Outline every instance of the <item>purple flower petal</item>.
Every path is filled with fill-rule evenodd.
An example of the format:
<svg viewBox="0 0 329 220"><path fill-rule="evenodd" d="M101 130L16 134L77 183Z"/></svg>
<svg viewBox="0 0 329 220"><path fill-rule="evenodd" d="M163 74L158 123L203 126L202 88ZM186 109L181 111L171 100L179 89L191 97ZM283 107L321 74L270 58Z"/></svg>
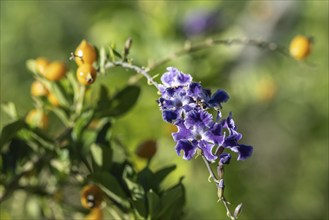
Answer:
<svg viewBox="0 0 329 220"><path fill-rule="evenodd" d="M219 161L221 164L229 164L230 163L231 155L228 153L223 153L218 157L220 158Z"/></svg>
<svg viewBox="0 0 329 220"><path fill-rule="evenodd" d="M170 123L174 123L172 122L175 121L178 117L179 116L177 112L178 111L168 110L164 110L162 114L164 120Z"/></svg>
<svg viewBox="0 0 329 220"><path fill-rule="evenodd" d="M213 141L216 145L222 145L224 142L224 137L222 130L222 125L218 123L215 123L211 129L207 131L206 135L208 139Z"/></svg>
<svg viewBox="0 0 329 220"><path fill-rule="evenodd" d="M197 148L196 146L192 145L192 143L188 141L184 140L179 140L181 141L178 141L176 146L175 146L177 154L180 155L180 152L184 150L183 159L188 160L192 159L196 152Z"/></svg>
<svg viewBox="0 0 329 220"><path fill-rule="evenodd" d="M211 126L213 122L212 119L212 115L205 111L199 110L200 111L194 110L189 112L188 112L186 116L185 123L186 128L191 128L192 126L209 127Z"/></svg>
<svg viewBox="0 0 329 220"><path fill-rule="evenodd" d="M178 129L178 131L172 134L174 141L176 142L180 140L187 140L192 138L193 137L191 131L185 127L183 123L179 123L176 125Z"/></svg>
<svg viewBox="0 0 329 220"><path fill-rule="evenodd" d="M231 148L231 150L238 153L238 157L237 160L244 160L251 156L253 152L253 147L251 146L240 144L238 146Z"/></svg>
<svg viewBox="0 0 329 220"><path fill-rule="evenodd" d="M187 86L192 81L192 77L188 74L185 74L181 72L177 69L172 67L168 67L167 70L169 71L162 75L161 80L163 84L163 86L168 87Z"/></svg>
<svg viewBox="0 0 329 220"><path fill-rule="evenodd" d="M215 107L221 107L221 103L223 102L227 102L229 98L229 96L224 90L220 90L220 89L216 91L212 96L208 103L209 103L210 106Z"/></svg>
<svg viewBox="0 0 329 220"><path fill-rule="evenodd" d="M203 154L206 158L207 160L212 162L212 161L216 160L217 156L216 156L212 153L212 149L214 145L207 143L209 142L203 141L199 141L198 145L201 150L202 150Z"/></svg>

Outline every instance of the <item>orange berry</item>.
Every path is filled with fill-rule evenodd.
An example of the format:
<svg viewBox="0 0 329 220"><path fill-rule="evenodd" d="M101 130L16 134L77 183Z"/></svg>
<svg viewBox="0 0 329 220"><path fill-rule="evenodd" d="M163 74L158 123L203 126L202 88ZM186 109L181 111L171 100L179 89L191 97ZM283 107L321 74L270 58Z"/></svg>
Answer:
<svg viewBox="0 0 329 220"><path fill-rule="evenodd" d="M296 59L297 60L302 60L304 59L310 54L311 50L311 44L312 44L310 39L304 36L300 35L299 35L295 37L291 40L289 51L290 51L290 55Z"/></svg>
<svg viewBox="0 0 329 220"><path fill-rule="evenodd" d="M49 96L47 97L50 104L56 107L60 105L60 103L58 99L54 94L51 93L47 95Z"/></svg>
<svg viewBox="0 0 329 220"><path fill-rule="evenodd" d="M102 220L103 218L103 211L99 208L93 208L93 210L92 208L90 212L85 218L85 220Z"/></svg>
<svg viewBox="0 0 329 220"><path fill-rule="evenodd" d="M57 81L64 77L66 73L66 67L64 63L59 61L55 61L51 63L47 66L44 77L50 81Z"/></svg>
<svg viewBox="0 0 329 220"><path fill-rule="evenodd" d="M39 74L44 75L45 75L45 72L46 68L49 64L49 63L48 59L47 59L43 57L40 57L35 60L36 64L36 67Z"/></svg>
<svg viewBox="0 0 329 220"><path fill-rule="evenodd" d="M84 64L83 64L78 68L76 73L78 81L82 84L85 85L89 85L93 83L96 79L97 74L95 68L91 65L86 63Z"/></svg>
<svg viewBox="0 0 329 220"><path fill-rule="evenodd" d="M25 121L32 127L37 127L43 129L47 129L48 127L48 116L40 109L32 109L27 115Z"/></svg>
<svg viewBox="0 0 329 220"><path fill-rule="evenodd" d="M48 91L46 87L39 81L34 81L31 86L31 95L37 97L44 96L48 95Z"/></svg>
<svg viewBox="0 0 329 220"><path fill-rule="evenodd" d="M151 159L155 154L157 150L157 146L156 141L152 140L147 140L139 144L139 145L136 150L136 155L137 155L142 158L147 159Z"/></svg>
<svg viewBox="0 0 329 220"><path fill-rule="evenodd" d="M84 186L80 193L80 197L81 203L84 208L89 208L87 209L98 207L100 206L103 200L104 195L102 190L96 185L95 184L92 184Z"/></svg>
<svg viewBox="0 0 329 220"><path fill-rule="evenodd" d="M75 52L76 57L77 56L75 60L77 64L77 65L88 64L93 64L97 57L96 51L94 47L89 43L85 40L82 40L82 41L77 48Z"/></svg>

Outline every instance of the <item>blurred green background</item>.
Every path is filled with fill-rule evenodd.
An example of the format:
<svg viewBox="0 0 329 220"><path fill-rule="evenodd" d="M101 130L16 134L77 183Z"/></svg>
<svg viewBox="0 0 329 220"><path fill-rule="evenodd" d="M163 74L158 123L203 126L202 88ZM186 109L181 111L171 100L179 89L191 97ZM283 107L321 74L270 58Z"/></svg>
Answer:
<svg viewBox="0 0 329 220"><path fill-rule="evenodd" d="M241 202L245 205L240 219L328 219L328 1L308 1L107 1L1 1L1 102L14 101L22 117L34 106L29 93L33 78L24 65L27 59L44 56L52 60L64 60L69 63L68 56L84 38L99 47L115 42L118 50L122 50L125 40L130 36L133 40L131 55L135 63L146 66L150 62L160 59L183 47L186 41L197 42L212 37L216 39L247 38L272 41L287 47L294 36L300 34L314 37L314 43L310 57L304 62L298 62L279 53L249 46L233 45L229 46L221 45L186 56L177 59L156 69L152 74L162 74L167 66L175 66L184 72L192 74L195 81L202 81L203 85L212 89L223 88L230 94L230 101L224 105L223 113L224 117L232 111L240 132L244 134L243 143L254 146L254 154L248 161L237 162L234 158L226 170L226 198L235 205ZM201 160L185 161L175 154L171 137L171 127L162 121L160 112L155 101L157 97L155 88L148 86L145 80L141 80L142 94L137 105L133 110L116 122L114 132L132 152L141 141L152 138L159 141L158 151L152 163L154 169L174 163L178 164L178 168L167 180L168 184L176 181L183 175L187 193L187 204L184 219L225 219L225 209L217 200L215 185L207 181L208 174ZM104 76L100 77L96 84L105 84L113 91L119 89L133 73L118 68L110 71ZM7 202L0 209L15 218L20 216L22 207ZM211 15L213 20L200 30L191 27L196 18ZM1 128L11 120L1 112ZM50 126L56 127L56 123Z"/></svg>

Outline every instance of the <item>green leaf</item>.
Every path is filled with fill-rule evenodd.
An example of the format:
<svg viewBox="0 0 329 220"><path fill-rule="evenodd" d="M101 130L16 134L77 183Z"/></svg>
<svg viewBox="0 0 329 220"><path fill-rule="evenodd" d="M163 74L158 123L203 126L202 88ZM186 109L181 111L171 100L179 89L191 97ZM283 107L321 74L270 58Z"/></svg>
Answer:
<svg viewBox="0 0 329 220"><path fill-rule="evenodd" d="M113 156L112 150L109 146L105 146L96 144L92 144L90 150L94 161L96 165L103 168L103 170L109 170L112 162L112 154Z"/></svg>
<svg viewBox="0 0 329 220"><path fill-rule="evenodd" d="M110 55L113 61L114 60L115 60L114 56L115 56L121 59L122 57L122 56L115 48L115 44L112 44L109 49L110 49Z"/></svg>
<svg viewBox="0 0 329 220"><path fill-rule="evenodd" d="M73 139L78 140L80 137L83 131L89 124L93 118L94 112L93 110L90 110L83 113L82 113L80 117L75 124L73 129L72 134Z"/></svg>
<svg viewBox="0 0 329 220"><path fill-rule="evenodd" d="M15 173L15 170L20 160L28 160L32 151L30 146L24 141L17 138L13 138L8 146L7 150L1 153L2 163L2 165L0 169L2 173ZM9 177L4 178L8 181L9 181Z"/></svg>
<svg viewBox="0 0 329 220"><path fill-rule="evenodd" d="M137 182L144 188L145 192L150 191L148 190L152 189L154 190L153 181L154 175L152 171L147 167L146 167L141 171L139 172L137 178Z"/></svg>
<svg viewBox="0 0 329 220"><path fill-rule="evenodd" d="M141 171L138 173L137 182L141 185L142 185L145 191L149 191L151 189L156 192L159 193L160 191L160 185L161 183L165 178L167 176L174 170L176 169L176 165L174 165L162 169L154 173L147 167L146 167Z"/></svg>
<svg viewBox="0 0 329 220"><path fill-rule="evenodd" d="M112 127L112 123L110 121L106 121L102 128L99 131L97 136L96 143L103 144L107 144L109 143L107 139L108 137L109 131L110 133L110 128Z"/></svg>
<svg viewBox="0 0 329 220"><path fill-rule="evenodd" d="M162 205L161 210L159 213L159 218L164 219L178 219L181 217L185 203L185 191L184 186L180 183L165 192L164 192L162 196L161 197L161 203Z"/></svg>
<svg viewBox="0 0 329 220"><path fill-rule="evenodd" d="M131 200L132 204L139 215L145 219L146 219L147 215L146 204L146 200L143 196L142 198L138 198Z"/></svg>
<svg viewBox="0 0 329 220"><path fill-rule="evenodd" d="M2 148L4 144L11 140L17 133L19 131L23 128L27 127L26 123L22 120L17 120L5 126L4 127L2 130L0 140L0 149Z"/></svg>
<svg viewBox="0 0 329 220"><path fill-rule="evenodd" d="M115 95L112 99L109 108L104 112L104 116L119 116L124 114L130 110L136 103L138 99L140 92L140 88L137 86L129 85Z"/></svg>
<svg viewBox="0 0 329 220"><path fill-rule="evenodd" d="M102 149L99 145L95 144L92 144L90 148L91 154L95 163L100 167L103 165L103 160L102 153L103 153Z"/></svg>
<svg viewBox="0 0 329 220"><path fill-rule="evenodd" d="M153 191L151 190L147 192L148 211L148 215L152 218L150 219L156 219L159 213L159 212L161 205L159 196Z"/></svg>
<svg viewBox="0 0 329 220"><path fill-rule="evenodd" d="M107 172L98 172L90 175L90 178L95 182L101 185L103 189L103 190L109 197L123 205L127 205L127 200L126 202L127 196L124 191L117 179L111 174Z"/></svg>
<svg viewBox="0 0 329 220"><path fill-rule="evenodd" d="M13 102L9 102L7 103L3 103L1 106L3 111L9 116L13 119L17 119L18 117L18 116L15 104Z"/></svg>
<svg viewBox="0 0 329 220"><path fill-rule="evenodd" d="M107 86L101 85L99 92L98 101L96 105L96 111L95 115L101 117L103 112L107 112L106 111L109 107L111 105L111 101L109 97L108 91L106 87Z"/></svg>
<svg viewBox="0 0 329 220"><path fill-rule="evenodd" d="M172 166L167 167L157 171L154 175L154 179L155 185L160 185L160 184L170 173L176 169L176 165L172 165Z"/></svg>
<svg viewBox="0 0 329 220"><path fill-rule="evenodd" d="M51 83L51 90L58 99L61 105L69 108L70 106L69 99L67 95L67 92L64 87L61 83Z"/></svg>

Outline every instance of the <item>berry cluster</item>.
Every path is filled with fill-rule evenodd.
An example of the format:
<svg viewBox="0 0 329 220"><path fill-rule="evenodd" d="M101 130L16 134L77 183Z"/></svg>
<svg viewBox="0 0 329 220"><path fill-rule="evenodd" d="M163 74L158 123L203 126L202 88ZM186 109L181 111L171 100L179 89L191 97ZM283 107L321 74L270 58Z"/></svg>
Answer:
<svg viewBox="0 0 329 220"><path fill-rule="evenodd" d="M82 40L82 41L75 51L75 60L78 66L79 66L76 73L78 81L83 85L89 85L95 82L97 74L97 72L93 65L97 58L97 54L95 48L89 43L85 40Z"/></svg>
<svg viewBox="0 0 329 220"><path fill-rule="evenodd" d="M199 151L208 161L213 162L219 157L229 161L230 155L225 153L221 154L226 147L234 152L238 153L238 160L243 160L251 156L253 149L251 146L240 144L238 143L242 136L239 132L238 134L231 112L226 119L222 119L220 108L222 108L221 104L229 99L228 94L222 90L217 90L213 95L209 89L203 88L200 83L194 82L189 74L185 74L173 67L169 67L167 72L162 75L161 79L162 83L158 87L161 93L161 98L158 99L158 103L161 109L164 120L177 126L178 131L172 134L173 138L176 143L176 151L179 156L182 150L184 153L183 158L189 160ZM216 110L216 120L213 119L213 115L208 112L212 109ZM225 130L229 131L227 136ZM216 151L212 148L217 147Z"/></svg>

